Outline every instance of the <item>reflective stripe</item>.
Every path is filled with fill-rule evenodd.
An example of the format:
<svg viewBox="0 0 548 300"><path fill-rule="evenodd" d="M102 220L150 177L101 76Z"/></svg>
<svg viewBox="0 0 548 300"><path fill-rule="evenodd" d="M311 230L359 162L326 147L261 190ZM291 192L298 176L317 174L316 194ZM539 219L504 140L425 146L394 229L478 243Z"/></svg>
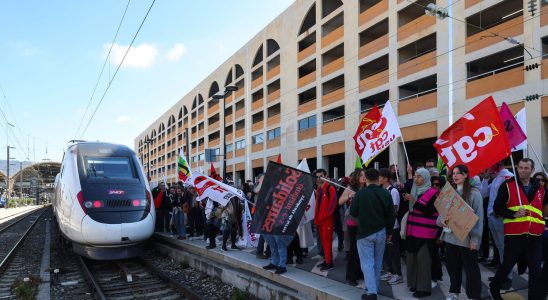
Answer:
<svg viewBox="0 0 548 300"><path fill-rule="evenodd" d="M525 216L525 217L516 218L512 219L504 219L503 222L505 224L510 223L523 222L527 221L536 223L544 225L545 224L544 220L540 220L534 217L529 216Z"/></svg>
<svg viewBox="0 0 548 300"><path fill-rule="evenodd" d="M537 214L539 218L542 218L543 214L542 211L530 205L522 205L521 209L522 208L528 210ZM520 206L514 206L513 207L509 207L507 208L511 210L517 212L520 208Z"/></svg>

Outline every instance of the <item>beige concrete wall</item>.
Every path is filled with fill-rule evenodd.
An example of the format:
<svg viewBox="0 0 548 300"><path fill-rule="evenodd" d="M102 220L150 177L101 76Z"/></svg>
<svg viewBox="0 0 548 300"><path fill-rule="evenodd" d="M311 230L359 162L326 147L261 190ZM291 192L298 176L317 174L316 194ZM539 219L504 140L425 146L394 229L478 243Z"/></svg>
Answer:
<svg viewBox="0 0 548 300"><path fill-rule="evenodd" d="M245 91L245 155L228 159L227 166L245 164L246 179L251 178L253 162L256 167L260 160L266 165L269 157L274 157L281 153L283 162L290 165L296 165L299 159L299 153L316 154L318 167L329 167L324 159L323 146L344 141L346 173L354 168L355 151L352 138L360 119L360 99L388 90L392 106L398 115L399 86L433 74L437 74L438 89L435 95L435 106L429 105L423 109L414 109L407 104L406 113L398 118L401 128L422 128L421 124L435 124L438 135L444 131L450 123L449 111L454 121L488 95L479 95L467 100L466 63L514 46L503 40L484 47L478 51L466 52L466 25L458 21L500 2L501 0L457 1L451 8L452 19L425 21L417 25L414 32L405 34L405 38L398 38L398 11L411 5L408 1L388 0L388 9L368 19L359 27L359 1L343 1L344 5L325 18L321 18L321 0L298 0L246 44L140 134L135 140L135 150L139 151L139 142L156 129L173 114L176 119L180 108L185 105L191 114L192 99L199 94L204 95L206 128L204 133L207 149L207 95L212 82L217 81L222 92L228 71L238 63L244 69ZM273 39L280 45L280 80L281 84L280 99L274 102L268 102L266 86L271 82L266 79L266 61L263 61L263 83L251 90L252 61L261 44L266 48L266 39ZM407 76L398 76L398 49L433 32L437 32L436 55L428 61L429 66ZM491 93L499 106L504 101L510 104L524 101L524 96L536 93L546 94L546 80L541 80L542 68L523 73L523 83L505 90L496 90ZM359 33L382 20L389 17L388 47L363 58L359 58ZM363 92L359 90L359 66L386 54L390 55L387 83ZM541 100L525 103L528 117L527 126L530 144L540 153L546 154L546 138L541 134L545 129L541 120ZM252 92L264 88L264 142L262 151L252 151L252 136L258 132L252 132L251 99ZM522 42L529 48L542 49L541 37L548 35L548 26L541 27L539 17L521 24L524 33L514 37L517 41ZM341 41L322 48L322 26L340 13L344 13L344 36ZM279 125L267 126L267 108L276 103L281 103L281 135L279 146L268 148L267 131ZM340 75L344 73L344 99L322 106L322 83ZM344 67L322 77L322 54L341 44L344 43ZM342 105L346 108L344 122L336 125L345 129L328 128L329 133L322 135L322 112ZM298 67L314 59L316 60L316 79L312 85L298 88ZM316 45L315 54L298 62L298 41L308 34L316 34ZM299 114L298 94L315 85L317 89L316 103L309 104L308 112ZM316 114L317 124L314 135L307 131L306 136L316 136L299 141L298 120ZM305 34L298 36L298 32L306 13L316 1L316 24ZM400 146L393 145L398 151L397 162L403 166L404 162ZM542 62L539 53L532 53L536 58L525 63ZM191 157L203 152L196 149L190 149ZM447 0L438 0L438 5L447 7ZM214 164L216 168L222 169L221 161ZM530 19L529 14L525 8L524 19ZM225 110L220 108L221 122ZM452 35L447 34L451 25L453 31ZM224 137L221 130L221 150ZM435 24L423 28L421 24ZM528 0L522 0L526 9ZM178 142L175 147L180 148L183 144ZM525 58L529 60L529 55L524 51ZM172 158L169 163L174 163L177 158ZM188 125L189 131L195 124ZM450 65L453 71L449 77ZM209 163L203 167L209 170ZM409 136L422 136L418 133ZM394 157L396 151L390 151Z"/></svg>

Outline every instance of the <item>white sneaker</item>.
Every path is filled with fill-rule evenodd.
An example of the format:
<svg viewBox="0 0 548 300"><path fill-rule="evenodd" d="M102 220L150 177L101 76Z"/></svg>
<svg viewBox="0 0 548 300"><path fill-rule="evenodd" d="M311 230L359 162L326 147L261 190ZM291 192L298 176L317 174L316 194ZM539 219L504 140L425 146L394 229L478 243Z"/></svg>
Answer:
<svg viewBox="0 0 548 300"><path fill-rule="evenodd" d="M438 286L436 285L438 285L436 281L431 281L431 287L434 288Z"/></svg>
<svg viewBox="0 0 548 300"><path fill-rule="evenodd" d="M380 275L380 280L387 281L391 279L392 275L392 274L388 272L384 273L386 274Z"/></svg>
<svg viewBox="0 0 548 300"><path fill-rule="evenodd" d="M393 285L399 284L404 282L402 276L395 274L391 276L390 280L388 280L388 284Z"/></svg>
<svg viewBox="0 0 548 300"><path fill-rule="evenodd" d="M454 293L450 293L448 297L445 299L450 300L457 300L459 296L459 294Z"/></svg>

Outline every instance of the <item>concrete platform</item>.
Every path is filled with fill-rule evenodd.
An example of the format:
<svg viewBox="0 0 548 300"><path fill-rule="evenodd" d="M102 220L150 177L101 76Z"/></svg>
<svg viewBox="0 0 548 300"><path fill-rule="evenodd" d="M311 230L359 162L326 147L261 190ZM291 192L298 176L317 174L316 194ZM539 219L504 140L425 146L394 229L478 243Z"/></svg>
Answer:
<svg viewBox="0 0 548 300"><path fill-rule="evenodd" d="M256 258L251 249L242 251L221 251L219 247L212 250L206 250L203 239L189 240L178 240L166 234L156 233L155 237L159 251L177 260L186 262L192 267L234 285L242 290L246 290L260 299L360 299L365 290L358 288L288 265L288 273L279 275L261 268L270 261ZM379 295L379 299L391 299Z"/></svg>
<svg viewBox="0 0 548 300"><path fill-rule="evenodd" d="M25 206L14 208L0 208L0 224L12 219L27 212L33 211L39 209L43 207L43 205L28 205L30 206Z"/></svg>

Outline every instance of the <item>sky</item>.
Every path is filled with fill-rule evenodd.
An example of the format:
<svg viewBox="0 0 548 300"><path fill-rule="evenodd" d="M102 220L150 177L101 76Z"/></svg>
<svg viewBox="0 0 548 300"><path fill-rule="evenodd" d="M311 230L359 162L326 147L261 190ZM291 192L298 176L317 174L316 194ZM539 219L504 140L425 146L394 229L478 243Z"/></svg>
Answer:
<svg viewBox="0 0 548 300"><path fill-rule="evenodd" d="M107 91L108 85L148 10L153 1L147 0L112 0L74 1L8 0L0 2L0 122L0 159L6 159L6 145L13 146L9 156L19 160L29 159L38 162L46 160L60 161L68 142L73 139L96 140L124 144L133 149L134 138L163 113L178 101L276 17L292 4L295 0L199 0L156 0L119 71ZM127 11L115 41L113 41L126 7ZM106 64L100 80L99 75L106 60ZM95 116L90 117L98 106Z"/></svg>

